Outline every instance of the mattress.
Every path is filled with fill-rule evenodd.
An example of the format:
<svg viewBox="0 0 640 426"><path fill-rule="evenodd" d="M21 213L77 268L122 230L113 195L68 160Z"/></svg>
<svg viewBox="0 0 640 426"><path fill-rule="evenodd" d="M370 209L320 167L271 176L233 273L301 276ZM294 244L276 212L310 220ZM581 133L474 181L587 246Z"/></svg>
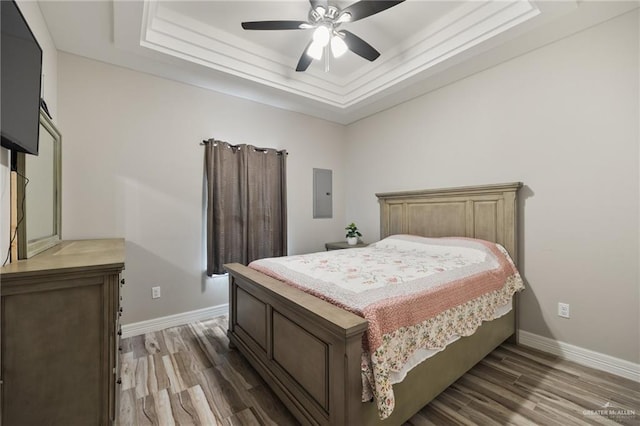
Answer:
<svg viewBox="0 0 640 426"><path fill-rule="evenodd" d="M363 400L375 399L381 419L390 416L395 403L392 385L401 381L411 368L441 350L461 336L471 335L481 324L505 314L510 310L513 294L524 288L522 280L514 264L503 247L487 241L465 238L428 238L406 235L393 235L365 248L341 250L258 260L251 263L250 267L368 319L368 327L363 343L362 369L363 385Z"/></svg>

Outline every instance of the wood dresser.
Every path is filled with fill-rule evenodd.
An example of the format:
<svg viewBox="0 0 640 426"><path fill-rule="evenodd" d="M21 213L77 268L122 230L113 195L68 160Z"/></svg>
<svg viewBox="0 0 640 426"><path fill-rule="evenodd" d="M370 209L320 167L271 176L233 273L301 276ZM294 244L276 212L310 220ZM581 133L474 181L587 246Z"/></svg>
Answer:
<svg viewBox="0 0 640 426"><path fill-rule="evenodd" d="M124 268L125 243L123 239L66 241L29 259L12 263L0 269L1 323L1 421L3 426L20 425L110 425L115 420L119 369L117 364L121 313L120 300L121 272Z"/></svg>

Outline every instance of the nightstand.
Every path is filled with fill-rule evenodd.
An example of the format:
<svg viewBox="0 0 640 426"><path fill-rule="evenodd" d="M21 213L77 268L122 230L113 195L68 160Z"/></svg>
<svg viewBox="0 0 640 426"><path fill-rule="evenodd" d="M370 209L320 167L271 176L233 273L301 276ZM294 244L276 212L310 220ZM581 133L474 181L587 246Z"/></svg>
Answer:
<svg viewBox="0 0 640 426"><path fill-rule="evenodd" d="M327 251L334 250L344 249L355 248L359 248L366 247L370 244L361 242L355 245L350 245L345 241L341 241L339 242L335 242L327 243L326 242L325 247Z"/></svg>

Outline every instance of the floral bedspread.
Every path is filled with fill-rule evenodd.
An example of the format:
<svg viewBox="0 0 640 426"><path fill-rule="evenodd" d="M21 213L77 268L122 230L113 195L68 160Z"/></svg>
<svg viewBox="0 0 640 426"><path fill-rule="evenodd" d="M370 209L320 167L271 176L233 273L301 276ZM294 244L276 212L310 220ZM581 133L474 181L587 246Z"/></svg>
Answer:
<svg viewBox="0 0 640 426"><path fill-rule="evenodd" d="M284 257L263 259L252 262L250 267L294 286L363 317L368 320L368 328L363 345L362 369L363 377L363 401L375 398L381 419L390 416L395 403L390 375L392 371L399 371L417 349L442 349L452 337L471 335L485 321L493 319L498 308L510 302L514 293L524 288L522 280L506 250L499 245L482 240L463 238L427 238L395 234L365 248L331 251Z"/></svg>

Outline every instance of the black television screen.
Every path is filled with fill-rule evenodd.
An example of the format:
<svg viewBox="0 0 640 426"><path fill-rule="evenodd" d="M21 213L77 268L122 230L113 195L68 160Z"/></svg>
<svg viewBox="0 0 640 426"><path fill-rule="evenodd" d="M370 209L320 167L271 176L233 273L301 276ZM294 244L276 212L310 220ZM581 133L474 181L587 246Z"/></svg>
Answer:
<svg viewBox="0 0 640 426"><path fill-rule="evenodd" d="M1 4L0 69L0 115L1 145L12 150L38 155L39 120L42 59L42 50L15 2L2 0Z"/></svg>

